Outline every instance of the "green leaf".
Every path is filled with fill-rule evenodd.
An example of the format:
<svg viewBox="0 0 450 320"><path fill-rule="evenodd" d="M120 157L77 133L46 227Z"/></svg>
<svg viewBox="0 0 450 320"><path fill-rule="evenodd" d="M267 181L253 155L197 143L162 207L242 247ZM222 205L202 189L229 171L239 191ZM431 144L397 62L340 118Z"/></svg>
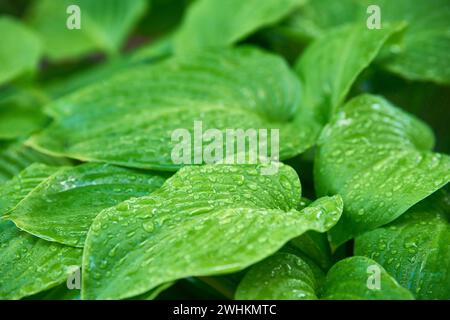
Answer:
<svg viewBox="0 0 450 320"><path fill-rule="evenodd" d="M344 216L330 232L331 242L336 246L355 236L393 221L412 206L447 184L450 179L450 156L431 152L433 145L433 135L429 127L416 118L393 106L381 97L366 95L362 95L349 102L332 120L324 129L319 140L319 146L315 161L315 184L318 195L339 194L343 197L345 204Z"/></svg>
<svg viewBox="0 0 450 320"><path fill-rule="evenodd" d="M27 137L32 133L43 127L47 123L48 119L42 112L40 108L43 98L39 97L37 92L18 91L18 92L7 93L5 96L0 97L0 139L13 139L21 137Z"/></svg>
<svg viewBox="0 0 450 320"><path fill-rule="evenodd" d="M450 3L446 0L341 0L337 2L333 0L313 0L302 7L296 18L291 20L290 27L297 32L314 38L322 36L326 32L346 23L355 23L365 27L369 16L367 12L368 5L376 5L380 7L382 29L388 23L403 21L407 22L408 26L405 31L403 42L391 50L386 60L381 61L387 69L400 75L407 79L431 81L444 84L450 84L450 70L447 63L450 46L450 35L448 22L450 18Z"/></svg>
<svg viewBox="0 0 450 320"><path fill-rule="evenodd" d="M54 172L28 193L12 211L3 218L10 219L21 229L46 240L53 241L68 245L82 247L88 230L95 216L102 210L117 204L132 197L138 197L147 195L161 186L165 179L166 175L151 172L147 173L113 166L106 164L85 164L75 167L63 167ZM31 179L35 179L34 175L41 176L42 165L29 168L25 173L26 177L19 176L18 183L13 188L22 192L21 183L25 184L25 191L27 191L27 176L31 175ZM43 167L44 171L51 171L53 170Z"/></svg>
<svg viewBox="0 0 450 320"><path fill-rule="evenodd" d="M46 241L30 235L21 231L14 226L12 222L6 221L0 223L0 254L1 258L0 271L0 299L17 299L43 291L53 287L66 281L70 267L80 265L81 260L82 250Z"/></svg>
<svg viewBox="0 0 450 320"><path fill-rule="evenodd" d="M327 275L323 299L352 300L409 300L414 299L413 295L406 289L401 286L379 265L374 261L365 257L354 256L340 261L332 267ZM380 288L368 286L372 276L376 276L379 271Z"/></svg>
<svg viewBox="0 0 450 320"><path fill-rule="evenodd" d="M39 34L45 46L46 53L50 59L55 60L74 58L99 50L112 54L119 51L124 41L136 22L146 12L146 0L65 0L61 1L47 0L36 1L29 13L29 23ZM78 5L81 12L80 29L70 29L66 26L69 15L66 10L71 5Z"/></svg>
<svg viewBox="0 0 450 320"><path fill-rule="evenodd" d="M309 263L303 259L293 254L279 252L251 267L239 285L236 294L236 299L279 300L277 299L300 300L331 299L345 300L349 299L353 300L360 299L366 300L381 299L414 299L412 294L406 289L402 287L376 262L364 257L351 257L339 262L331 268L327 275L322 294L322 290ZM376 268L375 272L379 272L380 287L369 289L372 282L370 276L374 274L374 268Z"/></svg>
<svg viewBox="0 0 450 320"><path fill-rule="evenodd" d="M35 162L56 166L70 164L68 160L61 158L57 158L46 155L27 147L20 143L11 143L13 144L2 145L0 152L0 183L4 182L12 178L18 174L24 169Z"/></svg>
<svg viewBox="0 0 450 320"><path fill-rule="evenodd" d="M418 299L450 299L450 240L450 201L448 191L441 190L414 206L398 219L387 225L364 234L356 239L354 252L358 255L364 255L372 258L382 265L399 283L413 292Z"/></svg>
<svg viewBox="0 0 450 320"><path fill-rule="evenodd" d="M81 290L76 288L72 289L68 289L67 283L62 283L64 284L59 285L48 290L43 292L40 292L34 295L25 297L24 300L80 300L80 294Z"/></svg>
<svg viewBox="0 0 450 320"><path fill-rule="evenodd" d="M298 60L295 69L303 83L302 98L302 105L309 108L313 108L324 124L328 121L330 117L343 102L356 78L375 58L383 45L389 37L399 30L399 27L390 26L379 30L370 30L363 26L354 24L334 29L325 34L308 47Z"/></svg>
<svg viewBox="0 0 450 320"><path fill-rule="evenodd" d="M330 268L332 263L331 256L331 251L327 236L326 234L310 231L292 240L291 239L290 244L305 254L315 262L322 270L326 271Z"/></svg>
<svg viewBox="0 0 450 320"><path fill-rule="evenodd" d="M300 212L295 209L300 198L300 185L297 175L290 167L280 164L277 174L263 176L259 171L265 166L243 165L213 165L184 167L152 195L124 202L99 214L91 226L86 242L83 263L83 297L89 299L110 299L134 296L150 290L161 284L190 276L204 276L228 273L240 270L272 254L289 240L309 230L325 232L338 221L342 208L341 197L321 198Z"/></svg>
<svg viewBox="0 0 450 320"><path fill-rule="evenodd" d="M234 49L206 51L197 55L176 58L153 66L139 66L110 79L58 100L46 109L57 119L54 123L28 142L37 149L50 154L62 155L86 161L99 161L137 168L171 170L177 169L182 165L173 163L171 153L176 144L170 137L176 129L184 128L193 134L194 121L202 121L203 132L211 128L220 129L224 135L228 128L251 129L280 129L280 159L288 158L300 153L313 144L321 127L307 109L297 110L300 103L300 83L282 59L253 48L246 47Z"/></svg>
<svg viewBox="0 0 450 320"><path fill-rule="evenodd" d="M16 207L18 203L24 199L31 191L50 176L58 171L60 168L45 165L40 163L34 163L25 169L16 176L2 185L0 185L0 194L3 196L0 200L0 217L4 218L4 214L9 212Z"/></svg>
<svg viewBox="0 0 450 320"><path fill-rule="evenodd" d="M317 299L316 293L318 286L312 270L308 264L303 260L295 255L287 253L277 253L251 267L239 285L234 298L241 300L313 300Z"/></svg>
<svg viewBox="0 0 450 320"><path fill-rule="evenodd" d="M414 9L414 12L408 17L403 17L409 20L410 26L405 34L404 42L400 48L399 52L395 52L390 59L387 60L385 64L389 70L411 80L428 81L444 84L450 84L450 69L448 65L448 61L450 49L450 2L443 0L421 1L419 6L417 1L405 0L395 2L399 2L403 4L395 12L403 15L407 10ZM385 1L386 5L394 3Z"/></svg>
<svg viewBox="0 0 450 320"><path fill-rule="evenodd" d="M175 49L177 52L196 51L200 51L206 48L217 47L225 47L243 39L259 29L276 23L302 5L306 1L302 0L245 0L247 1L235 0L219 1L213 0L199 0L190 7L175 39Z"/></svg>
<svg viewBox="0 0 450 320"><path fill-rule="evenodd" d="M0 16L0 33L2 36L0 50L0 59L1 63L0 74L0 85L6 82L13 80L17 77L29 72L33 72L37 67L41 53L41 44L38 38L35 34L19 21L12 17L8 16Z"/></svg>

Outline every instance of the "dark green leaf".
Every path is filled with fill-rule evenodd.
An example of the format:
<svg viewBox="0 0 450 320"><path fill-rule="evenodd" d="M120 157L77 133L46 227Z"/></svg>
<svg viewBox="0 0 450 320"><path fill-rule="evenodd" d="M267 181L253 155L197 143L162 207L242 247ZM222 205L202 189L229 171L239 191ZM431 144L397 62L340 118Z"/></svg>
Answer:
<svg viewBox="0 0 450 320"><path fill-rule="evenodd" d="M450 240L450 201L448 191L440 190L416 205L395 221L381 228L369 232L357 238L355 244L355 254L360 255L365 255L372 258L385 267L390 274L397 279L399 283L413 292L418 299L450 299Z"/></svg>

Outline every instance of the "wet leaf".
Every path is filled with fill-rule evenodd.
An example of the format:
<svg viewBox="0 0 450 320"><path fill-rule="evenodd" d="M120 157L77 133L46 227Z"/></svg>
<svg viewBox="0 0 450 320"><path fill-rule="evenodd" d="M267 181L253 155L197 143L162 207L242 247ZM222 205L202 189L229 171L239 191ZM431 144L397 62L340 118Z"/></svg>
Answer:
<svg viewBox="0 0 450 320"><path fill-rule="evenodd" d="M181 166L172 160L171 154L178 141L172 141L172 135L176 129L187 129L190 138L194 136L194 121L202 122L203 133L212 128L220 130L225 134L226 129L265 129L270 138L272 129L280 129L280 158L288 158L300 153L312 145L319 134L320 126L307 108L298 109L300 102L300 83L282 59L254 48L243 48L204 52L193 56L178 58L159 64L134 68L111 79L90 87L58 100L46 108L57 120L41 133L32 138L29 143L39 150L47 153L62 155L85 161L99 161L137 168L175 170ZM196 163L192 149L191 164ZM225 137L222 144L226 150ZM273 147L267 150L273 152Z"/></svg>
<svg viewBox="0 0 450 320"><path fill-rule="evenodd" d="M295 209L300 198L300 185L296 173L289 167L281 165L275 175L262 175L258 170L259 166L247 165L207 165L185 167L167 181L160 189L149 196L127 201L104 211L94 220L87 237L83 262L83 297L89 299L113 299L134 296L150 290L161 284L189 276L202 276L222 274L240 270L272 254L289 240L309 230L324 232L336 223L343 207L340 197L321 198L299 212Z"/></svg>
<svg viewBox="0 0 450 320"><path fill-rule="evenodd" d="M413 295L406 289L399 285L393 277L374 261L365 257L354 256L340 261L332 267L327 275L323 299L340 300L409 300L414 299ZM375 278L372 283L372 277L377 277L379 274L379 288Z"/></svg>
<svg viewBox="0 0 450 320"><path fill-rule="evenodd" d="M446 284L450 283L450 201L448 191L441 190L414 206L392 223L364 234L356 239L354 252L358 255L365 255L380 263L400 284L409 289L419 299L450 299L450 287Z"/></svg>
<svg viewBox="0 0 450 320"><path fill-rule="evenodd" d="M71 267L80 265L83 250L46 241L33 236L16 228L12 222L3 220L0 224L0 254L1 258L0 269L0 299L19 299L48 289L56 286L66 281Z"/></svg>
<svg viewBox="0 0 450 320"><path fill-rule="evenodd" d="M18 195L23 196L24 192L29 192L4 218L12 220L19 228L46 240L53 241L68 245L82 247L88 230L93 220L100 211L130 198L147 195L161 186L167 175L150 172L141 172L105 164L84 164L74 167L62 167L57 170L40 165L33 165L3 188L17 190L8 194L3 201L15 201ZM29 184L39 183L30 191ZM42 180L42 174L52 173Z"/></svg>
<svg viewBox="0 0 450 320"><path fill-rule="evenodd" d="M418 119L393 106L381 97L364 95L352 100L339 112L325 128L321 136L315 162L315 182L318 195L339 194L343 197L345 204L344 216L330 232L331 241L336 246L355 236L393 221L415 204L447 184L450 178L450 156L431 152L434 141L431 129Z"/></svg>
<svg viewBox="0 0 450 320"><path fill-rule="evenodd" d="M317 299L316 293L318 285L312 270L308 264L303 260L295 255L287 253L277 253L272 256L251 267L241 282L236 292L235 298L241 300L313 300Z"/></svg>

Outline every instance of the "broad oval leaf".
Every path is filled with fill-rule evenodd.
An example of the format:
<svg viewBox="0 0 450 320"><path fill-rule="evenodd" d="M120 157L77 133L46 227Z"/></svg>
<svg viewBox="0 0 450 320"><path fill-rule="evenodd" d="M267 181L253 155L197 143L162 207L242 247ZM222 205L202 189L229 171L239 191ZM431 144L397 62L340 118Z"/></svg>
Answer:
<svg viewBox="0 0 450 320"><path fill-rule="evenodd" d="M48 0L35 1L28 15L29 25L34 28L41 38L45 47L45 53L53 60L76 58L96 50L100 50L112 54L118 52L126 37L140 17L145 13L147 0L62 0L56 1ZM75 21L75 11L69 10L74 4L80 8L80 28L70 28L66 25Z"/></svg>
<svg viewBox="0 0 450 320"><path fill-rule="evenodd" d="M0 269L0 299L19 299L51 288L66 281L71 267L80 265L82 253L82 249L75 248L59 244L46 241L33 236L16 228L12 222L8 221L0 222L0 254L1 258Z"/></svg>
<svg viewBox="0 0 450 320"><path fill-rule="evenodd" d="M343 197L345 204L344 216L330 232L331 241L336 246L355 236L383 225L394 220L415 204L447 184L450 178L450 156L431 152L433 144L433 133L423 122L393 106L381 97L364 95L352 100L335 116L322 132L315 161L315 182L318 195L339 194Z"/></svg>
<svg viewBox="0 0 450 320"><path fill-rule="evenodd" d="M318 285L313 272L308 264L299 257L293 254L280 252L273 255L251 267L240 283L235 294L235 298L241 300L312 300L317 299L317 293Z"/></svg>
<svg viewBox="0 0 450 320"><path fill-rule="evenodd" d="M374 261L366 257L354 256L340 261L331 268L327 275L324 294L321 298L332 300L409 300L414 299L413 295L406 289L399 285L393 277Z"/></svg>
<svg viewBox="0 0 450 320"><path fill-rule="evenodd" d="M355 240L355 254L368 256L380 263L402 285L410 290L419 299L450 299L450 250L450 201L448 191L439 190L439 191L417 204L392 223L364 234Z"/></svg>
<svg viewBox="0 0 450 320"><path fill-rule="evenodd" d="M41 54L41 44L38 37L22 23L9 16L0 16L0 33L2 36L2 44L0 47L0 59L1 63L0 74L0 85L26 73L34 71L39 61Z"/></svg>
<svg viewBox="0 0 450 320"><path fill-rule="evenodd" d="M301 211L294 210L300 200L300 185L296 173L289 167L281 164L275 175L262 175L258 170L264 167L249 165L213 165L185 167L179 171L158 190L151 195L124 202L99 214L91 226L86 242L83 263L83 297L89 299L110 299L134 296L150 290L161 284L189 276L203 276L227 273L243 269L273 253L289 240L309 230L324 232L334 225L340 216L342 205L340 197L322 198Z"/></svg>
<svg viewBox="0 0 450 320"><path fill-rule="evenodd" d="M306 1L302 0L229 0L225 1L207 0L199 0L190 7L175 39L175 48L177 52L198 51L212 47L224 47L233 44L254 32L260 28L268 26L277 22L301 6Z"/></svg>
<svg viewBox="0 0 450 320"><path fill-rule="evenodd" d="M187 129L190 138L194 136L194 121L201 121L204 134L210 128L220 129L225 136L226 129L279 129L281 158L288 158L300 153L314 143L321 127L305 107L297 110L300 103L300 83L282 59L253 48L243 48L209 51L187 57L181 57L153 66L144 66L132 69L100 84L85 89L57 101L48 107L48 111L57 119L43 132L30 139L29 144L44 152L66 156L82 160L99 161L132 167L151 169L176 170L182 165L172 162L171 154L176 144L171 136L176 129Z"/></svg>
<svg viewBox="0 0 450 320"><path fill-rule="evenodd" d="M100 211L130 198L148 195L162 185L168 175L150 172L141 172L129 169L117 167L106 164L85 164L74 167L61 167L55 171L42 166L33 166L27 169L24 175L19 175L18 181L12 181L6 188L10 187L14 184L13 190L17 190L9 195L13 198L24 191L28 190L29 180L36 181L36 176L42 175L42 171L52 173L32 189L4 218L12 220L21 229L46 240L53 241L68 245L82 247L89 228L93 220ZM3 201L9 201L8 197Z"/></svg>

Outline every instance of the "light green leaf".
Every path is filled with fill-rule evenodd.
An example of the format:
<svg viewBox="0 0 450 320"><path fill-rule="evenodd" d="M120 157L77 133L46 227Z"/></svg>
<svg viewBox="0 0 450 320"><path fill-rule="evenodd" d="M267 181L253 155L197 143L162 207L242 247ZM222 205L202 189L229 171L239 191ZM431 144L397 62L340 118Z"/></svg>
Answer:
<svg viewBox="0 0 450 320"><path fill-rule="evenodd" d="M387 58L382 61L386 68L408 79L431 81L444 84L450 83L450 69L447 62L450 48L450 2L445 0L342 0L338 2L333 0L313 0L302 7L296 18L291 20L290 26L293 30L311 37L321 37L328 31L347 23L356 23L365 28L369 15L366 10L370 4L379 6L381 14L381 24L383 29L387 23L403 21L408 24L404 36L404 41L392 49Z"/></svg>
<svg viewBox="0 0 450 320"><path fill-rule="evenodd" d="M263 175L257 170L265 167L250 165L212 165L184 167L152 195L124 202L99 214L91 226L86 242L83 263L83 297L89 299L110 299L134 296L150 290L161 284L189 276L204 276L228 273L240 270L272 254L289 240L309 230L324 232L336 223L342 210L341 197L321 198L300 212L295 209L300 198L300 185L297 175L289 166L280 165L275 175Z"/></svg>
<svg viewBox="0 0 450 320"><path fill-rule="evenodd" d="M354 24L345 26L332 30L311 44L301 56L296 65L295 69L303 83L302 98L302 105L309 108L313 108L324 124L328 121L330 117L343 102L356 78L375 58L383 45L389 37L399 30L399 27L390 26L379 30L370 30L363 26Z"/></svg>
<svg viewBox="0 0 450 320"><path fill-rule="evenodd" d="M410 300L415 298L409 291L398 284L383 268L374 261L365 257L354 256L340 261L332 267L327 275L323 299L352 300ZM376 284L377 280L375 279L379 274L379 290ZM372 283L371 276L375 277Z"/></svg>
<svg viewBox="0 0 450 320"><path fill-rule="evenodd" d="M48 119L41 111L40 107L44 99L38 96L39 92L16 91L0 96L0 139L13 139L21 137L27 137L32 133L41 128L47 123Z"/></svg>
<svg viewBox="0 0 450 320"><path fill-rule="evenodd" d="M450 299L450 250L450 201L448 191L440 190L416 205L395 221L381 228L369 232L357 238L355 244L355 254L364 255L372 258L382 265L399 283L413 292L418 299Z"/></svg>
<svg viewBox="0 0 450 320"><path fill-rule="evenodd" d="M21 231L17 228L9 221L0 222L0 254L1 258L0 269L0 299L17 299L43 291L53 287L66 281L68 276L69 267L80 265L81 260L82 250L46 241L30 235Z"/></svg>
<svg viewBox="0 0 450 320"><path fill-rule="evenodd" d="M297 256L289 253L277 253L251 267L240 283L235 294L235 298L241 300L312 300L317 299L316 293L318 286L312 270L306 262Z"/></svg>
<svg viewBox="0 0 450 320"><path fill-rule="evenodd" d="M4 215L16 207L18 203L24 199L31 191L50 176L58 171L59 167L48 166L40 163L34 163L25 169L16 176L6 182L2 185L0 185L0 193L2 196L0 199L0 217L4 218Z"/></svg>
<svg viewBox="0 0 450 320"><path fill-rule="evenodd" d="M336 246L355 236L376 228L394 220L415 204L447 184L450 179L450 156L431 152L433 145L433 133L423 122L393 106L381 97L364 95L351 100L333 119L330 124L325 127L319 140L319 146L315 161L315 182L318 195L339 194L343 197L345 204L344 216L330 232L331 242Z"/></svg>
<svg viewBox="0 0 450 320"><path fill-rule="evenodd" d="M0 32L1 36L0 57L1 64L0 73L0 85L26 73L34 71L37 67L41 53L41 44L38 38L35 34L19 21L12 17L8 16L0 16Z"/></svg>
<svg viewBox="0 0 450 320"><path fill-rule="evenodd" d="M0 145L0 183L4 182L12 178L30 165L36 162L56 166L70 164L68 160L61 158L57 158L42 154L20 143L14 143Z"/></svg>
<svg viewBox="0 0 450 320"><path fill-rule="evenodd" d="M53 60L76 58L96 50L100 50L112 54L118 52L131 29L146 10L146 0L64 0L60 1L48 0L36 1L29 14L29 24L39 33L45 46L46 54ZM81 20L80 29L70 29L66 26L69 15L66 10L71 5L79 6L81 13Z"/></svg>
<svg viewBox="0 0 450 320"><path fill-rule="evenodd" d="M62 167L54 172L28 193L13 210L3 217L13 221L21 229L46 240L53 241L68 245L82 247L88 230L95 216L102 210L117 204L129 198L147 195L162 185L167 175L149 172L141 172L105 164L84 164L76 167ZM13 180L9 185L15 184L14 189L21 193L28 190L28 179L40 179L42 169L46 172L53 170L39 165L26 169L24 176L19 175L17 181ZM10 194L14 200L18 193Z"/></svg>
<svg viewBox="0 0 450 320"><path fill-rule="evenodd" d="M224 47L237 42L243 39L259 29L276 23L302 5L306 1L302 0L229 0L225 1L207 0L199 0L190 7L175 39L175 49L177 52L196 51L200 51L206 48L215 47Z"/></svg>
<svg viewBox="0 0 450 320"><path fill-rule="evenodd" d="M51 154L62 155L82 160L107 162L125 166L149 169L176 170L182 165L173 163L171 153L177 142L172 142L171 135L177 129L187 129L193 137L194 121L202 121L203 132L211 128L220 129L224 135L226 129L234 128L245 129L280 129L280 158L285 159L300 153L313 144L321 127L307 109L297 110L300 103L300 83L282 59L253 48L246 47L218 51L214 50L187 57L180 57L152 66L139 66L101 83L87 88L55 102L46 109L57 119L54 123L28 142L37 149ZM226 151L225 138L223 146Z"/></svg>

